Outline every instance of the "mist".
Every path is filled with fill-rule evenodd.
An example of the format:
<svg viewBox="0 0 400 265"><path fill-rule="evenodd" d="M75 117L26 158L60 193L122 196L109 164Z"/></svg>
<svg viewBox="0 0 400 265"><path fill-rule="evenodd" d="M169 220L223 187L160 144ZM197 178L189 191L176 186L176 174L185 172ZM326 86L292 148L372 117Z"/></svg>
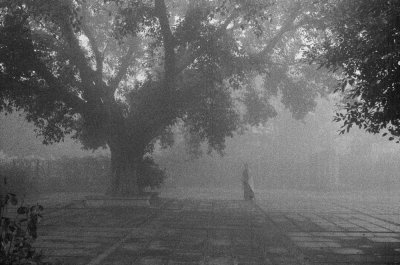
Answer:
<svg viewBox="0 0 400 265"><path fill-rule="evenodd" d="M154 264L230 265L247 264L400 264L400 96L400 1L323 1L153 0L57 0L47 1L7 0L0 3L0 264L69 264L73 265Z"/></svg>
<svg viewBox="0 0 400 265"><path fill-rule="evenodd" d="M254 179L256 189L293 189L304 190L327 191L376 190L395 190L399 188L398 174L400 165L399 160L400 146L393 143L379 135L368 134L358 128L354 128L344 135L339 135L340 124L333 122L332 118L337 107L334 97L327 99L319 99L318 104L314 112L308 114L304 120L296 120L282 105L277 103L278 116L268 122L268 126L254 128L242 135L236 135L228 140L225 152L223 156L213 153L209 155L205 154L197 159L192 159L185 154L184 142L169 150L161 151L157 155L161 165L165 166L170 177L165 184L175 188L176 186L239 189L241 184L241 175L244 163L249 163L251 173Z"/></svg>
<svg viewBox="0 0 400 265"><path fill-rule="evenodd" d="M320 191L383 190L397 190L400 186L398 178L400 146L378 135L369 134L356 128L351 129L349 133L339 135L340 124L332 121L338 99L331 95L329 98L318 98L315 111L308 113L304 119L296 121L277 97L272 101L278 113L277 117L270 119L266 126L253 127L242 134L237 134L226 140L226 148L222 155L215 152L208 153L205 145L201 147L202 154L197 157L187 152L187 147L182 135L175 134L175 146L165 149L157 145L154 155L155 161L167 172L167 178L162 186L163 190L190 189L217 189L226 195L233 191L241 190L241 176L244 163L248 163L257 190L286 189ZM89 157L109 157L109 150L101 148L93 152L84 150L81 144L67 136L62 142L43 146L40 136L35 135L34 126L25 121L22 112L1 116L0 129L0 147L2 159L11 158L50 159Z"/></svg>

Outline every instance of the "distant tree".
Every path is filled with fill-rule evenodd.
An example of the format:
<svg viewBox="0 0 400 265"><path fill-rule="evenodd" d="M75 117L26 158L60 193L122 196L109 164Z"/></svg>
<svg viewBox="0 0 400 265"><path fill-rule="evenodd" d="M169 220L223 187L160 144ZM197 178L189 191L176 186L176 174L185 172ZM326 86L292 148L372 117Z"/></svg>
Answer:
<svg viewBox="0 0 400 265"><path fill-rule="evenodd" d="M2 0L0 6L0 110L11 111L16 108L25 111L27 120L33 122L46 144L61 141L66 134L73 134L88 150L106 146L110 149L112 169L111 180L111 193L118 194L138 193L138 169L144 158L151 152L158 139L164 147L173 144L172 129L175 124L182 124L194 146L206 141L210 149L223 152L225 138L248 125L262 124L277 113L268 101L270 96L282 91L284 102L299 119L315 106L313 99L316 95L302 84L290 78L288 66L276 50L289 32L294 32L312 21L314 12L309 12L317 5L307 1L283 1L278 7L271 1L262 0L240 1L173 0L166 3L162 0ZM267 93L256 91L252 81L260 75ZM243 108L237 108L238 101Z"/></svg>
<svg viewBox="0 0 400 265"><path fill-rule="evenodd" d="M324 5L325 9L321 13L324 18L323 35L319 35L320 41L312 41L307 52L309 60L338 73L342 77L338 89L344 94L344 102L342 111L336 114L335 120L344 124L340 133L348 132L353 125L375 134L387 129L383 135L390 134L389 140L394 140L400 136L400 9L400 1L394 0L383 1L367 0L340 0L334 5Z"/></svg>

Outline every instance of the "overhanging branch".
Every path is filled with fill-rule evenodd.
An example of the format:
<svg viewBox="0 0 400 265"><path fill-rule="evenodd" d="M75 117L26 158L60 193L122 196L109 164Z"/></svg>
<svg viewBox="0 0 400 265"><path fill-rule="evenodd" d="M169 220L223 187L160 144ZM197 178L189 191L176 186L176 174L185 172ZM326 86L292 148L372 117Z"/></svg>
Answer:
<svg viewBox="0 0 400 265"><path fill-rule="evenodd" d="M201 49L201 48L195 51L194 51L189 55L184 57L184 60L180 62L178 66L176 68L175 75L177 75L187 68L190 65L199 57L205 52ZM219 36L220 36L230 23L239 16L239 12L233 12L221 25L214 33L211 37L212 38Z"/></svg>
<svg viewBox="0 0 400 265"><path fill-rule="evenodd" d="M294 22L300 13L301 11L301 3L302 2L298 1L291 6L291 10L287 18L277 33L272 37L268 43L261 52L260 52L255 56L254 57L260 58L264 58L268 57L269 54L273 52L273 50L281 39L283 38L284 34L295 29L294 24Z"/></svg>
<svg viewBox="0 0 400 265"><path fill-rule="evenodd" d="M83 51L75 34L69 15L71 15L73 11L67 12L66 10L72 10L71 3L68 1L58 0L59 9L54 13L52 17L54 21L60 28L63 38L66 42L68 46L68 52L69 58L74 65L78 68L82 82L84 86L84 93L88 100L95 102L100 102L101 92L97 91L95 86L96 84L100 85L103 81L98 79L96 73L88 64L84 51Z"/></svg>
<svg viewBox="0 0 400 265"><path fill-rule="evenodd" d="M60 101L64 101L68 106L72 108L77 112L81 112L84 108L84 101L76 95L68 92L63 84L59 82L59 81L39 59L36 59L36 62L31 65L34 65L34 70L38 75L44 79L50 88L55 90L53 93L62 99Z"/></svg>

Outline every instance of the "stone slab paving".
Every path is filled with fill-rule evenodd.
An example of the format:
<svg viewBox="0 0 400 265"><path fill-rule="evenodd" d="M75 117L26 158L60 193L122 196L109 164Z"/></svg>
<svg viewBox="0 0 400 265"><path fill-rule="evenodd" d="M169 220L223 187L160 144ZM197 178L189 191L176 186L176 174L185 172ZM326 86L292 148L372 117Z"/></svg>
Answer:
<svg viewBox="0 0 400 265"><path fill-rule="evenodd" d="M48 260L56 263L73 265L86 264L103 253L113 245L121 241L123 238L132 233L140 235L146 234L146 231L140 228L140 226L152 219L158 212L158 207L129 209L123 208L91 209L85 208L82 203L75 203L59 208L45 208L44 217L39 226L38 235L38 239L35 243L36 248L43 251Z"/></svg>
<svg viewBox="0 0 400 265"><path fill-rule="evenodd" d="M63 264L78 264L98 265L124 264L214 265L299 264L400 264L400 229L399 208L395 199L391 201L355 199L347 200L342 197L316 196L302 196L290 194L278 194L260 196L255 203L237 200L163 199L159 204L149 208L111 208L89 209L77 204L62 208L48 209L39 231L39 238L35 245L52 261L58 260Z"/></svg>
<svg viewBox="0 0 400 265"><path fill-rule="evenodd" d="M267 200L258 201L258 205L279 228L284 233L289 237L305 256L308 261L313 264L400 264L400 221L399 217L400 201L396 200L364 200L363 198L347 200L339 197L335 199L320 197L304 197L297 197L295 201L287 200L279 206Z"/></svg>
<svg viewBox="0 0 400 265"><path fill-rule="evenodd" d="M175 200L167 205L157 217L143 227L143 229L153 229L151 237L138 237L134 235L98 264L106 265L117 264L167 264L171 265L186 264L232 265L275 264L306 264L304 257L297 249L289 239L281 234L274 224L267 220L264 213L257 208L254 203L241 201L228 201L216 200L212 201L202 200Z"/></svg>

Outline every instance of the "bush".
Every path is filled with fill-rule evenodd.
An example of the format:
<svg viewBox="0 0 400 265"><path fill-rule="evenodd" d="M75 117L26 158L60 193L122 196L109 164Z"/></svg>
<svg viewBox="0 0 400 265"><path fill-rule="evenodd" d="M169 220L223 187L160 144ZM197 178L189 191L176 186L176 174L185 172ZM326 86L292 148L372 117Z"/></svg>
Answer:
<svg viewBox="0 0 400 265"><path fill-rule="evenodd" d="M138 184L141 190L145 188L150 187L151 189L158 188L159 188L164 181L166 177L165 171L159 168L159 166L154 162L153 158L149 157L145 157L139 167L139 171Z"/></svg>
<svg viewBox="0 0 400 265"><path fill-rule="evenodd" d="M7 210L11 206L15 207L18 203L17 196L12 193L2 193L0 196L0 264L5 265L24 265L22 264L39 265L48 264L50 263L42 261L43 257L41 252L36 252L32 245L32 244L37 237L37 225L41 217L41 213L44 208L40 205L35 205L30 207L21 205L21 206L17 208L16 216L11 217Z"/></svg>

